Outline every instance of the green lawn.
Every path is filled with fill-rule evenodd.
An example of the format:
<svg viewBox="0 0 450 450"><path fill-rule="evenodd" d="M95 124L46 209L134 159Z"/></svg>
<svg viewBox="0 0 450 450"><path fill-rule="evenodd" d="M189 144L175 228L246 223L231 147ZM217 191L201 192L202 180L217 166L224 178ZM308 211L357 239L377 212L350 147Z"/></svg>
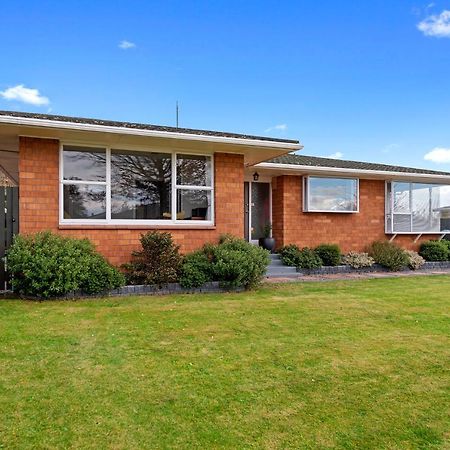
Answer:
<svg viewBox="0 0 450 450"><path fill-rule="evenodd" d="M450 375L450 277L437 276L339 282L267 285L254 292L215 295L184 295L165 297L143 297L39 303L15 300L0 300L0 448L93 448L150 448L271 448L415 449L450 448Z"/></svg>

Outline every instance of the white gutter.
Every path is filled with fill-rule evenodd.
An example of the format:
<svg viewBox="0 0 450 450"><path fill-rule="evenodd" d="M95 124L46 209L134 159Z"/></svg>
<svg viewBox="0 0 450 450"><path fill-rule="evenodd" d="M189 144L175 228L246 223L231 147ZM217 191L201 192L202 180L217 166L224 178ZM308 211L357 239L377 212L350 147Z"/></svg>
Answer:
<svg viewBox="0 0 450 450"><path fill-rule="evenodd" d="M200 141L251 146L276 148L285 149L289 151L297 150L301 149L301 145L296 143L290 143L266 140L237 138L233 137L215 136L174 132L129 128L125 127L78 123L44 119L9 116L0 116L0 123L11 124L21 126L25 126L45 128L64 129L79 131L94 132L101 132L132 135L139 136L168 138Z"/></svg>
<svg viewBox="0 0 450 450"><path fill-rule="evenodd" d="M301 165L291 164L269 163L263 162L253 166L263 169L269 169L283 171L295 171L305 173L331 173L351 175L356 176L361 175L365 175L381 177L389 179L398 178L432 179L450 182L450 175L442 175L430 173L398 172L377 170L342 168Z"/></svg>

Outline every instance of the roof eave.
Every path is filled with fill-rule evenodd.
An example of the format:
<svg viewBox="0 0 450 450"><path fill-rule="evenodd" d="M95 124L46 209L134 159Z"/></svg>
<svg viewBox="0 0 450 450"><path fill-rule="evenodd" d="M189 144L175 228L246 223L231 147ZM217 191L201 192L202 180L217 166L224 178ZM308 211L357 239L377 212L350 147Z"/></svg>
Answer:
<svg viewBox="0 0 450 450"><path fill-rule="evenodd" d="M87 124L44 119L9 116L0 116L0 123L15 125L19 126L80 131L106 133L150 137L200 141L226 144L241 145L286 150L287 152L299 150L303 147L299 143L285 142L267 140L249 139L233 137L197 134L151 130L103 125Z"/></svg>
<svg viewBox="0 0 450 450"><path fill-rule="evenodd" d="M400 172L377 170L362 169L340 168L291 164L271 163L262 162L256 165L257 168L285 172L297 172L300 174L329 174L339 176L356 176L360 178L371 178L391 180L396 179L404 179L431 180L443 183L445 182L450 183L450 175L427 173Z"/></svg>

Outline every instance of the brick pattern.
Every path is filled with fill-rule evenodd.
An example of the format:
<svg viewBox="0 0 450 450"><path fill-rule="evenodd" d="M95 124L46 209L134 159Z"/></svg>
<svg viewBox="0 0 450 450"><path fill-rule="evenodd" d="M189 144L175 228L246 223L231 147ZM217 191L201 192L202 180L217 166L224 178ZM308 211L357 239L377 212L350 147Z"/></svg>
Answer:
<svg viewBox="0 0 450 450"><path fill-rule="evenodd" d="M21 137L19 147L19 193L20 233L31 233L47 230L76 237L87 237L94 243L99 251L109 259L111 263L118 265L128 261L132 251L139 248L139 236L147 231L145 227L94 227L86 229L86 227L59 227L59 142L56 140ZM244 161L242 155L216 153L214 157L215 201L215 227L192 229L171 229L157 228L170 231L183 252L188 252L201 247L204 243L214 241L223 233L229 233L240 237L244 235L243 197L244 175Z"/></svg>
<svg viewBox="0 0 450 450"><path fill-rule="evenodd" d="M304 213L302 202L302 176L280 176L272 179L273 217L273 232L278 247L292 243L301 246L313 247L322 243L335 243L339 245L343 252L354 251L363 251L371 242L390 238L385 232L384 216L385 212L385 183L381 180L360 180L360 212L355 214L323 213ZM405 248L417 250L421 241L432 239L433 235L423 235L418 242L414 243L415 235L398 235L394 242Z"/></svg>

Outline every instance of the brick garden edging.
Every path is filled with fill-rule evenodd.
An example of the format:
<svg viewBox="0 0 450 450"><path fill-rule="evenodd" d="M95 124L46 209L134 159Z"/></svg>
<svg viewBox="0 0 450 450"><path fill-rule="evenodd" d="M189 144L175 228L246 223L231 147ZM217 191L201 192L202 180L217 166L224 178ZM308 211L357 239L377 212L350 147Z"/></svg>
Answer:
<svg viewBox="0 0 450 450"><path fill-rule="evenodd" d="M232 292L239 292L244 290L244 288L225 288L220 286L219 282L208 282L198 288L184 288L178 283L169 283L163 286L151 285L130 285L109 291L104 295L113 296L138 295L158 295L194 293L209 293Z"/></svg>
<svg viewBox="0 0 450 450"><path fill-rule="evenodd" d="M161 286L155 285L129 285L120 287L120 288L95 294L90 295L77 292L70 293L60 298L65 299L90 298L139 295L158 295L181 294L210 293L241 292L245 288L231 288L221 287L219 282L208 282L198 288L184 288L178 283L169 283Z"/></svg>

